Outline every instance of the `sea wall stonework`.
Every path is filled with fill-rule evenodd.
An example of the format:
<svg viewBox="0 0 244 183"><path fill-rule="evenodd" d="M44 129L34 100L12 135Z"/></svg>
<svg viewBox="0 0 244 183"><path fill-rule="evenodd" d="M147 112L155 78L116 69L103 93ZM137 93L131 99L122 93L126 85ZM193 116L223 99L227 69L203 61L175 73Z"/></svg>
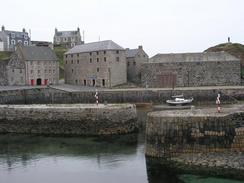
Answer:
<svg viewBox="0 0 244 183"><path fill-rule="evenodd" d="M148 118L146 126L146 155L148 156L162 158L172 158L183 154L192 153L228 152L240 152L244 151L244 113L243 106L239 107L234 107L231 109L223 109L221 113L217 113L214 108L202 110L184 111L173 111L153 112L148 114Z"/></svg>
<svg viewBox="0 0 244 183"><path fill-rule="evenodd" d="M137 128L137 117L135 105L129 104L111 104L105 105L99 104L98 106L91 104L64 104L62 105L4 105L0 106L0 133L15 133L38 134L70 135L103 135L122 134L134 132Z"/></svg>

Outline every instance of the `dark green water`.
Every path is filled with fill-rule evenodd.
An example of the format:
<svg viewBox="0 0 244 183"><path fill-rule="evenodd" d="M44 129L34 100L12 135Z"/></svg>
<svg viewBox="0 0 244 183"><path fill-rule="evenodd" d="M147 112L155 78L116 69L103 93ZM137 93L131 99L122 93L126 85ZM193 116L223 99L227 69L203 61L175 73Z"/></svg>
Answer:
<svg viewBox="0 0 244 183"><path fill-rule="evenodd" d="M141 133L107 138L102 138L66 137L48 137L25 135L0 135L0 183L86 183L174 183L180 183L184 182L189 183L195 182L204 183L238 183L239 181L192 175L184 175L178 174L169 168L162 168L156 165L150 168L144 154L144 136L142 131ZM139 110L140 120L145 120L145 111Z"/></svg>

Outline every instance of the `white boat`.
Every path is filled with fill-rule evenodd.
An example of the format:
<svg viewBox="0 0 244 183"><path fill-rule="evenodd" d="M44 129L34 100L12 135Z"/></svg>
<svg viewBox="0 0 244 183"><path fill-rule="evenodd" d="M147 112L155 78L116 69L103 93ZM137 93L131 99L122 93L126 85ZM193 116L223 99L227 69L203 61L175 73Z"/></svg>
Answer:
<svg viewBox="0 0 244 183"><path fill-rule="evenodd" d="M188 99L185 99L182 95L180 98L176 97L171 97L174 98L170 100L166 100L166 104L167 103L171 105L185 105L190 103L194 100L193 99L192 97Z"/></svg>

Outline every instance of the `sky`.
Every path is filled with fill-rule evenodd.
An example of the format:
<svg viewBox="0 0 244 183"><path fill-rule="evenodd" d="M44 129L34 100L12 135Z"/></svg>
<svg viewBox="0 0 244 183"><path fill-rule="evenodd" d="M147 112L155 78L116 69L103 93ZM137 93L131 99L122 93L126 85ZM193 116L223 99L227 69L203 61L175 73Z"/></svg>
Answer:
<svg viewBox="0 0 244 183"><path fill-rule="evenodd" d="M232 42L244 44L244 0L70 0L66 1L62 0L13 0L1 2L0 24L4 25L6 30L13 30L20 31L24 28L31 31L31 40L53 41L55 26L59 31L72 30L76 30L78 26L82 33L84 29L86 43L102 40L112 40L124 48L136 48L141 44L150 57L158 53L200 52L212 46L222 43L227 42L229 36Z"/></svg>

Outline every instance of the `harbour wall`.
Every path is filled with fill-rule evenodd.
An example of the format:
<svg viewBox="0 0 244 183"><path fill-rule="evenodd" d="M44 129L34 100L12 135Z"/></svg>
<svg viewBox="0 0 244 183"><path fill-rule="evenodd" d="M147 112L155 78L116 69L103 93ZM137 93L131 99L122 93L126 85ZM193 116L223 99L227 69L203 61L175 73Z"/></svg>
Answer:
<svg viewBox="0 0 244 183"><path fill-rule="evenodd" d="M214 104L216 99L217 93L220 92L221 94L221 103L234 103L238 100L244 100L244 88L240 87L219 88L215 87L210 87L208 88L177 88L172 91L172 89L146 89L141 88L133 89L102 89L98 91L99 101L101 103L149 103L162 104L173 95L179 94L183 94L187 97L193 97L195 102L209 102ZM0 104L45 104L76 103L95 103L95 89L88 91L70 91L47 87L48 88L39 88L8 90L0 90Z"/></svg>
<svg viewBox="0 0 244 183"><path fill-rule="evenodd" d="M182 154L191 153L200 153L223 152L229 151L244 152L244 113L243 106L234 107L226 109L222 109L221 113L217 113L215 108L205 109L199 109L176 111L167 111L153 112L149 113L146 125L146 155L154 157L160 157L169 158L176 157Z"/></svg>
<svg viewBox="0 0 244 183"><path fill-rule="evenodd" d="M56 105L50 104L48 105L0 105L0 133L12 133L35 134L60 135L103 135L124 134L134 132L137 128L137 117L135 104L110 104L106 105L100 104L98 106L94 104L62 104Z"/></svg>

